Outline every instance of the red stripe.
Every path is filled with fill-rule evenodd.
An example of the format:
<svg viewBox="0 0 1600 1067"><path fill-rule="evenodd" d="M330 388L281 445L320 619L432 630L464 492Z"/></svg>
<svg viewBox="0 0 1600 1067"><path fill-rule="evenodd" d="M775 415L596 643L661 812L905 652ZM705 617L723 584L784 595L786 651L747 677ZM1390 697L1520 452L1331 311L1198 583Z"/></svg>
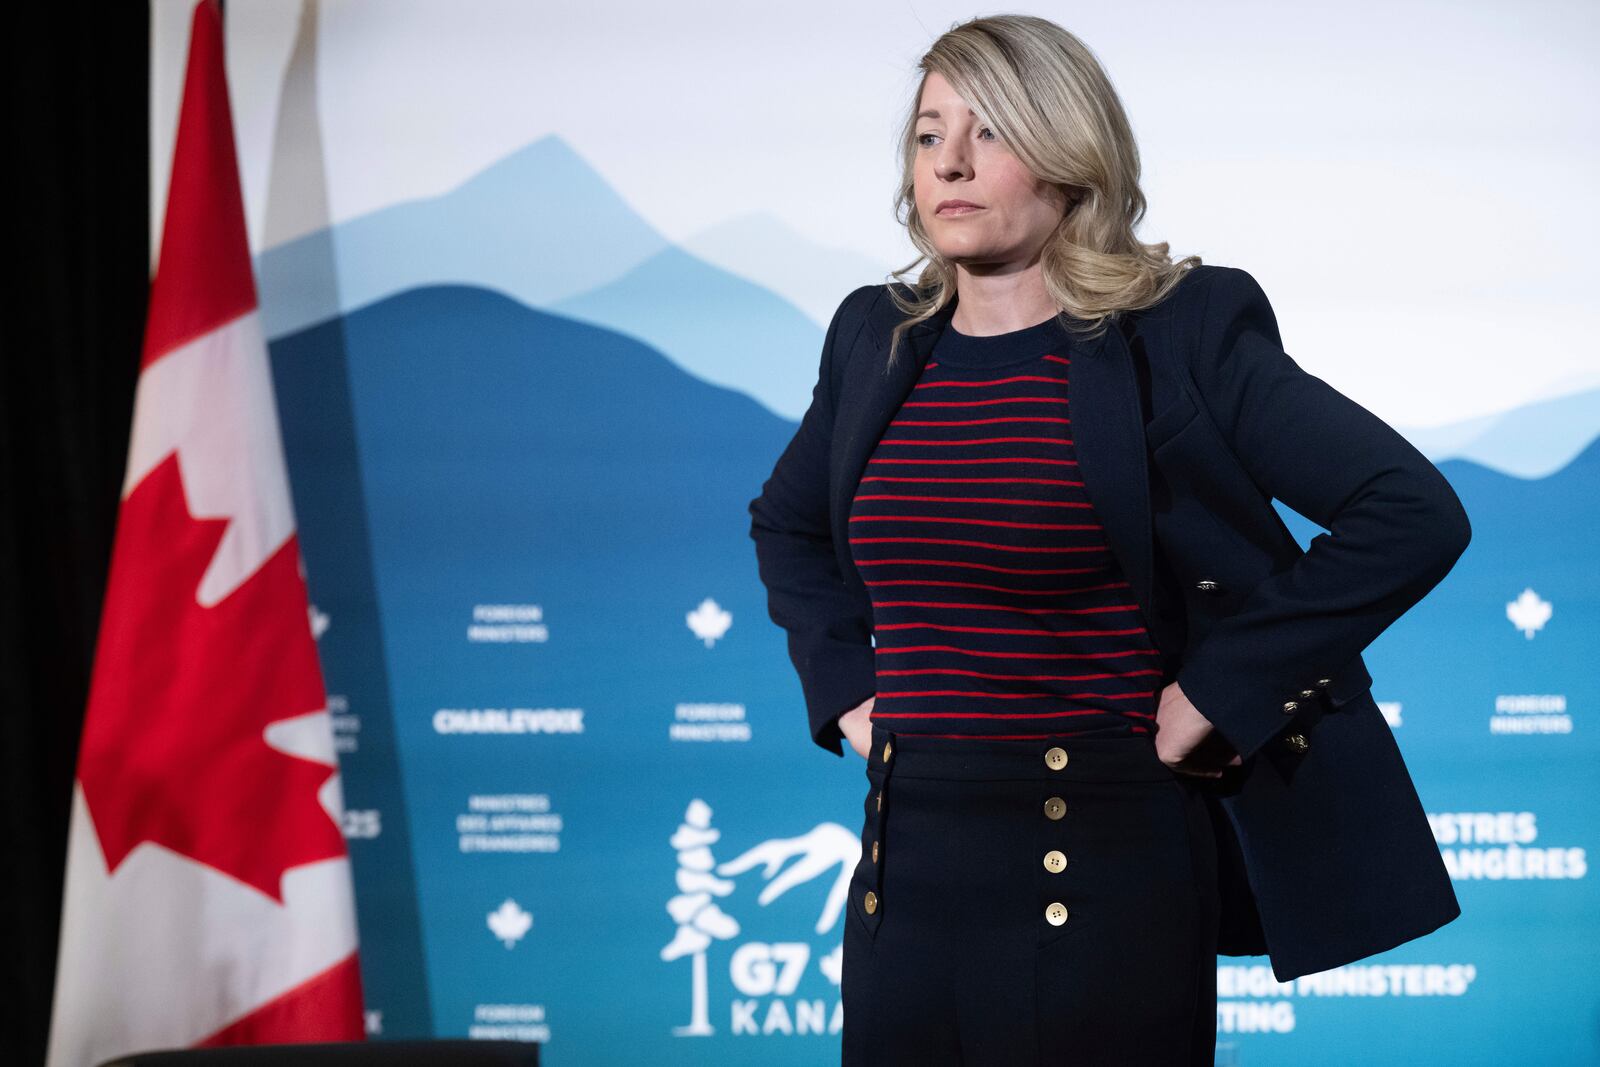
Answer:
<svg viewBox="0 0 1600 1067"><path fill-rule="evenodd" d="M1065 547L1055 546L1008 546L985 542L956 539L926 538L849 538L849 544L876 544L880 543L961 545L991 549L995 551L1027 552L1032 553L1075 553L1101 551L1107 546L1102 545L1074 546Z"/></svg>
<svg viewBox="0 0 1600 1067"><path fill-rule="evenodd" d="M1068 659L1107 659L1138 655L1159 655L1159 650L1154 648L1144 648L1099 652L1067 653L1017 651L1013 650L1000 651L968 649L946 645L919 645L915 646L876 647L875 652L878 656L919 652L945 652L981 658L996 658L1009 659L1020 658L1045 660Z"/></svg>
<svg viewBox="0 0 1600 1067"><path fill-rule="evenodd" d="M1104 529L1100 523L1078 524L1053 524L1018 522L1014 521L928 515L875 514L851 517L848 521L852 523L864 522L899 521L929 523L950 523L1002 528L1045 530L1099 530Z"/></svg>
<svg viewBox="0 0 1600 1067"><path fill-rule="evenodd" d="M995 418L952 420L895 420L895 427L912 426L969 426L1025 422L1070 425L1071 418L1047 416L1004 416Z"/></svg>
<svg viewBox="0 0 1600 1067"><path fill-rule="evenodd" d="M1078 466L1077 460L1064 460L1046 457L1006 457L967 459L934 458L924 459L898 458L872 458L870 464L968 464L1029 463Z"/></svg>
<svg viewBox="0 0 1600 1067"><path fill-rule="evenodd" d="M1068 681L1101 680L1117 678L1128 678L1161 674L1161 670L1149 669L1122 673L1108 672L1074 675L1028 674L1004 674L964 670L953 668L930 668L926 669L891 670L879 669L875 672L877 677L934 675L949 675L1007 681Z"/></svg>
<svg viewBox="0 0 1600 1067"><path fill-rule="evenodd" d="M221 17L215 0L196 3L191 21L188 58L157 271L151 286L141 364L141 370L169 352L214 330L257 306L224 67Z"/></svg>
<svg viewBox="0 0 1600 1067"><path fill-rule="evenodd" d="M1010 606L1001 604L985 604L930 601L876 601L875 606L879 608L918 607L980 611L999 611L1016 614L1037 615L1069 615L1137 611L1138 605L1110 605L1080 608L1038 608Z"/></svg>
<svg viewBox="0 0 1600 1067"><path fill-rule="evenodd" d="M928 580L924 579L885 579L863 582L869 587L894 586L905 585L983 589L1018 595L1063 596L1130 587L1127 581L1110 582L1095 586L1055 589L1019 589L985 583Z"/></svg>
<svg viewBox="0 0 1600 1067"><path fill-rule="evenodd" d="M997 551L1005 551L1043 553L1061 553L1098 551L1104 549L1105 545L1073 546L1010 546L978 541L955 539L925 538L849 538L849 544L873 544L877 543L961 545L991 549Z"/></svg>
<svg viewBox="0 0 1600 1067"><path fill-rule="evenodd" d="M943 439L884 438L879 443L883 445L956 447L960 446L1011 443L1037 443L1070 446L1074 444L1070 438L1062 438L1043 436L1014 436L981 438Z"/></svg>
<svg viewBox="0 0 1600 1067"><path fill-rule="evenodd" d="M972 503L986 503L1087 509L1093 507L1088 501L1058 501L1003 498L963 497L892 494L858 494L854 500L887 500L921 502Z"/></svg>
<svg viewBox="0 0 1600 1067"><path fill-rule="evenodd" d="M1020 713L960 712L870 712L870 719L912 718L983 719L1001 720L1005 719L1016 720L1058 717L1072 717L1104 714L1102 709L1089 708L1055 712ZM1130 712L1116 713L1124 716L1153 719L1150 713ZM1068 694L1069 697L1095 697L1097 694ZM1130 697L1149 696L1153 694L1129 694ZM922 694L894 694L900 696ZM880 698L888 694L879 694Z"/></svg>
<svg viewBox="0 0 1600 1067"><path fill-rule="evenodd" d="M353 952L333 966L263 1004L197 1043L195 1047L365 1041L362 1010L363 998L357 955Z"/></svg>
<svg viewBox="0 0 1600 1067"><path fill-rule="evenodd" d="M986 691L942 690L887 691L881 689L876 695L879 700L936 697L976 698L986 700L1088 699L1122 700L1153 696L1153 692L1134 692L1117 694L1093 692L1067 693L1047 692L1012 693Z"/></svg>
<svg viewBox="0 0 1600 1067"><path fill-rule="evenodd" d="M1080 481L1034 478L962 478L895 476L876 475L863 477L862 482L872 481L881 482L945 484L1022 484L1082 487L1085 483Z"/></svg>
<svg viewBox="0 0 1600 1067"><path fill-rule="evenodd" d="M1123 636L1146 633L1143 627L1114 630L1057 631L1053 630L979 627L944 625L918 621L914 622L876 625L873 629L883 631L894 631L919 628L947 632L1007 634L1055 637L1076 637L1081 636L1098 637Z"/></svg>
<svg viewBox="0 0 1600 1067"><path fill-rule="evenodd" d="M902 404L902 408L945 407L967 407L1016 403L1045 403L1066 406L1070 403L1067 398L1059 396L1014 396L969 400L908 400Z"/></svg>
<svg viewBox="0 0 1600 1067"><path fill-rule="evenodd" d="M857 560L856 564L858 568L866 566L904 564L918 564L983 570L999 573L1026 575L1066 575L1098 572L1101 568L1097 567L1062 568L1046 568L1038 569L1005 567L997 565L960 560L887 558L874 560Z"/></svg>
<svg viewBox="0 0 1600 1067"><path fill-rule="evenodd" d="M1068 383L1068 379L1045 375L1015 375L1003 378L972 380L925 381L918 384L914 389L951 388L981 388L1017 382L1038 381L1064 385Z"/></svg>

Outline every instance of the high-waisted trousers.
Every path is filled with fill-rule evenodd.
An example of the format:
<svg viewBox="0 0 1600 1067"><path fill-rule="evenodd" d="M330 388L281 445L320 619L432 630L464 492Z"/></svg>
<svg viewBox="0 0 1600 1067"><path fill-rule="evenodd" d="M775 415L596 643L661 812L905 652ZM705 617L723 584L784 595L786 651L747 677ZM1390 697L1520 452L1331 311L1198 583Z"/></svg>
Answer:
<svg viewBox="0 0 1600 1067"><path fill-rule="evenodd" d="M874 722L860 860L852 875L845 925L841 979L844 1067L967 1065L971 1067L1187 1067L1214 1062L1218 907L1216 846L1199 779L1174 772L1158 759L1151 737L1140 735L1032 740L952 739L898 733Z"/></svg>

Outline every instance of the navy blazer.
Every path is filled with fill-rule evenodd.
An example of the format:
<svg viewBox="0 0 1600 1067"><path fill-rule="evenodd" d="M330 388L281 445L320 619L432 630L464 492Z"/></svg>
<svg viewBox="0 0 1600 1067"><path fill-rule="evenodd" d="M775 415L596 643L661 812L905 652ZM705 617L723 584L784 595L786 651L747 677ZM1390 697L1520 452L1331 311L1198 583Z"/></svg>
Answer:
<svg viewBox="0 0 1600 1067"><path fill-rule="evenodd" d="M1164 299L1070 345L1073 434L1082 479L1162 657L1165 673L1244 760L1220 779L1192 778L1206 794L1221 858L1223 955L1269 954L1279 981L1351 962L1430 932L1460 915L1459 903L1391 730L1373 700L1361 650L1444 577L1470 541L1470 525L1455 492L1432 464L1386 423L1299 366L1284 352L1268 298L1252 276L1239 268L1205 265L1190 270ZM838 717L876 693L871 602L847 545L849 503L871 452L916 380L956 303L907 331L894 365L887 363L889 332L902 317L882 284L850 292L828 326L811 404L750 509L751 530L772 620L785 630L816 744L842 756ZM1274 498L1326 529L1303 551L1271 504Z"/></svg>

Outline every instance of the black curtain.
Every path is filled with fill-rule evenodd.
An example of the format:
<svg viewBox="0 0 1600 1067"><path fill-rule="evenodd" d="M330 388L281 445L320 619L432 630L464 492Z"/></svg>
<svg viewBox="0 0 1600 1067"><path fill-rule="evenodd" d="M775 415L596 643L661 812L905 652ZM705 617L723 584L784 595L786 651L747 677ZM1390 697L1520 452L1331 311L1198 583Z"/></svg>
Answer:
<svg viewBox="0 0 1600 1067"><path fill-rule="evenodd" d="M12 925L5 944L3 981L12 1022L0 1038L8 1064L44 1061L54 980L69 809L76 755L120 491L149 289L149 5L29 4L12 22L9 167L17 180L7 258L16 272L7 304L0 388L0 466L6 515L0 526L0 716L0 772L5 796L4 921Z"/></svg>

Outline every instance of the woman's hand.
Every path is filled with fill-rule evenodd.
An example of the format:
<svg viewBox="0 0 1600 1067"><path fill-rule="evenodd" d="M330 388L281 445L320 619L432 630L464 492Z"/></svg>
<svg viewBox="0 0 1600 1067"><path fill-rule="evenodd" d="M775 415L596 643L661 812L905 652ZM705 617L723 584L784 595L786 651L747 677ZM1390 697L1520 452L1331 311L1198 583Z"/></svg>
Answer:
<svg viewBox="0 0 1600 1067"><path fill-rule="evenodd" d="M839 727L852 747L863 759L867 758L871 745L871 730L870 713L875 701L875 695L861 704L843 714L839 720Z"/></svg>
<svg viewBox="0 0 1600 1067"><path fill-rule="evenodd" d="M1162 689L1157 714L1157 731L1155 739L1158 757L1175 772L1204 777L1221 777L1224 767L1242 764L1242 760L1223 737L1186 697L1177 683L1173 682Z"/></svg>

